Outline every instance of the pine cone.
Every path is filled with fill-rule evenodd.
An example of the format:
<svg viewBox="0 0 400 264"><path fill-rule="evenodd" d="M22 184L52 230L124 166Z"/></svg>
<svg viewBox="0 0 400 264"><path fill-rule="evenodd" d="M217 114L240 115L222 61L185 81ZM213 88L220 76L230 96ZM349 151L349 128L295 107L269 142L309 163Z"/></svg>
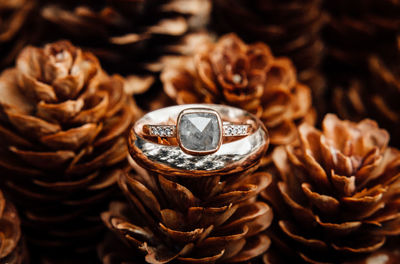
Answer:
<svg viewBox="0 0 400 264"><path fill-rule="evenodd" d="M25 245L21 236L20 221L17 212L15 208L10 202L6 200L1 191L0 192L0 264L24 264L29 262Z"/></svg>
<svg viewBox="0 0 400 264"><path fill-rule="evenodd" d="M399 243L399 239L395 239L390 243L386 243L389 245L386 245L382 248L368 255L364 258L354 261L343 263L346 264L393 264L400 263L400 251L398 247Z"/></svg>
<svg viewBox="0 0 400 264"><path fill-rule="evenodd" d="M98 60L93 54L85 52L66 41L60 41L38 48L29 46L22 51L16 62L16 66L3 72L0 78L0 164L4 189L19 206L22 220L29 241L38 246L63 248L72 247L81 250L94 246L91 238L102 235L98 232L103 229L98 213L104 210L103 205L116 188L116 169L120 168L127 155L125 132L130 124L134 115L134 102L124 93L122 77L110 76L103 72Z"/></svg>
<svg viewBox="0 0 400 264"><path fill-rule="evenodd" d="M325 1L325 8L330 18L325 31L324 38L328 52L329 69L334 69L333 81L338 80L338 73L351 76L360 73L364 73L368 70L366 60L370 55L375 53L379 54L385 58L392 58L397 49L397 37L400 32L400 4L398 1L382 0L357 0L353 1L340 0L336 1Z"/></svg>
<svg viewBox="0 0 400 264"><path fill-rule="evenodd" d="M305 123L299 127L300 144L276 148L272 155L277 171L274 175L276 180L267 191L263 192L263 196L270 201L279 220L272 236L273 242L285 252L284 256L291 256L309 263L339 263L350 262L365 257L365 254L373 253L384 245L388 236L400 235L400 205L399 200L400 188L400 151L387 146L390 135L373 121L365 120L358 123L339 120L335 115L327 114L322 124L323 130L319 131Z"/></svg>
<svg viewBox="0 0 400 264"><path fill-rule="evenodd" d="M296 126L306 120L313 124L313 110L311 106L311 93L309 88L297 81L295 70L290 60L286 58L275 58L267 45L260 43L246 45L235 34L229 34L220 38L217 43L210 43L203 45L193 57L182 57L179 63L165 68L161 75L161 79L164 84L164 90L177 104L194 103L221 103L235 106L253 113L261 119L268 129L272 147L292 142L296 137Z"/></svg>
<svg viewBox="0 0 400 264"><path fill-rule="evenodd" d="M107 70L124 74L131 74L145 66L139 62L153 62L166 53L170 45L174 45L188 33L198 27L202 27L207 22L210 6L209 0L143 0L139 1L109 0L99 3L93 0L85 1L59 1L55 4L52 0L41 8L41 15L48 23L47 34L42 37L52 40L60 37L65 38L66 36L77 44L91 51L101 59L103 65Z"/></svg>
<svg viewBox="0 0 400 264"><path fill-rule="evenodd" d="M400 59L400 3L396 1L381 1L377 0L355 1L344 1L326 1L326 9L330 14L330 21L325 33L325 41L329 55L326 59L326 72L333 90L333 110L339 113L341 117L353 120L359 120L367 117L371 117L379 121L382 126L389 130L391 134L396 135L400 130L400 122L397 116L400 110L395 100L399 95L399 88L400 72L398 66ZM400 147L400 141L394 136L392 142L396 147Z"/></svg>
<svg viewBox="0 0 400 264"><path fill-rule="evenodd" d="M129 203L112 203L108 212L102 214L103 221L125 244L127 248L125 252L121 252L122 247L117 246L117 250L110 248L110 241L101 247L100 254L105 264L120 263L140 263L145 261L149 263L205 263L228 262L245 262L254 260L265 252L270 247L270 239L262 232L270 226L273 215L269 206L265 203L257 200L257 195L271 183L271 175L265 172L255 172L267 147L263 147L259 153L251 155L242 162L241 166L236 166L230 169L226 167L221 170L199 171L192 172L173 168L166 165L155 164L139 151L135 139L135 135L131 134L129 145L131 154L140 165L147 169L147 171L132 161L133 169L120 173L119 184ZM138 251L144 253L145 257L141 257Z"/></svg>
<svg viewBox="0 0 400 264"><path fill-rule="evenodd" d="M30 32L27 28L29 19L31 16L35 6L35 0L6 0L4 1L0 1L0 69L11 64L17 55L26 43L31 40L32 34L27 34Z"/></svg>
<svg viewBox="0 0 400 264"><path fill-rule="evenodd" d="M320 36L320 32L326 20L325 16L321 10L321 0L310 0L302 1L290 0L286 1L274 0L256 0L252 1L242 0L213 0L213 20L212 25L221 33L235 32L248 42L262 41L269 44L275 55L282 56L286 56L292 59L298 71L299 79L311 87L315 100L316 106L320 101L324 94L325 83L319 68L322 61L324 51L323 44Z"/></svg>
<svg viewBox="0 0 400 264"><path fill-rule="evenodd" d="M371 55L368 60L369 71L367 77L363 79L354 79L347 88L341 88L337 87L334 91L333 101L333 105L335 109L342 117L354 120L363 118L366 116L370 116L378 120L389 131L391 135L398 135L400 132L400 108L398 102L398 98L400 98L400 69L399 65L400 59L396 60L389 64L384 62L382 58L375 55ZM391 138L391 142L395 147L400 147L400 139L395 136Z"/></svg>

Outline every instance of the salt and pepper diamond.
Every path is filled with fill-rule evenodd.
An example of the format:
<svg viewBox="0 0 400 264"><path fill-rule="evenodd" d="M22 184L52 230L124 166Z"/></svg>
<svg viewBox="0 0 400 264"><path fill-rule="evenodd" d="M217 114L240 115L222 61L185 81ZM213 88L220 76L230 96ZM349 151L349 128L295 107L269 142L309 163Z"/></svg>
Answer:
<svg viewBox="0 0 400 264"><path fill-rule="evenodd" d="M181 147L187 151L196 153L201 152L205 153L208 152L213 152L217 151L221 143L221 139L222 135L221 130L221 121L219 117L215 112L211 111L203 111L205 110L197 112L193 111L186 112L186 114L184 110L178 119L178 136Z"/></svg>
<svg viewBox="0 0 400 264"><path fill-rule="evenodd" d="M173 125L149 125L150 135L154 136L165 137L174 137L175 135L175 126Z"/></svg>

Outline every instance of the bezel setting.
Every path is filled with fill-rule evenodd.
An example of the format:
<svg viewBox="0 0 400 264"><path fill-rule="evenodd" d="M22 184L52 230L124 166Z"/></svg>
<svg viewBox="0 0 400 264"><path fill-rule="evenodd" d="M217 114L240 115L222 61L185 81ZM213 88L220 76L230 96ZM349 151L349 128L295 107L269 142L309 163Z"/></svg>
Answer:
<svg viewBox="0 0 400 264"><path fill-rule="evenodd" d="M176 136L179 147L186 153L192 155L205 155L214 153L218 151L221 146L224 132L223 129L223 125L222 120L218 112L212 109L206 108L189 108L181 111L178 116L176 126ZM188 114L199 114L202 113L206 113L214 115L216 116L219 131L218 136L219 136L218 141L216 148L209 150L197 150L189 149L182 143L181 136L181 132L180 134L181 129L180 124L181 126L182 117L183 117Z"/></svg>

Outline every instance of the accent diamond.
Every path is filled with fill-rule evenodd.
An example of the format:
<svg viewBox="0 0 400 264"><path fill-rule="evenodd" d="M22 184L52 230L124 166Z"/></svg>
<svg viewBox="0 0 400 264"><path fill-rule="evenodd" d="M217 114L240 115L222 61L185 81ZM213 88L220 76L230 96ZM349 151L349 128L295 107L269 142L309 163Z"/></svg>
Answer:
<svg viewBox="0 0 400 264"><path fill-rule="evenodd" d="M248 131L248 125L224 125L224 136L242 136L247 135Z"/></svg>
<svg viewBox="0 0 400 264"><path fill-rule="evenodd" d="M169 125L150 125L149 127L150 131L150 135L154 136L165 137L173 137L175 133L175 126Z"/></svg>

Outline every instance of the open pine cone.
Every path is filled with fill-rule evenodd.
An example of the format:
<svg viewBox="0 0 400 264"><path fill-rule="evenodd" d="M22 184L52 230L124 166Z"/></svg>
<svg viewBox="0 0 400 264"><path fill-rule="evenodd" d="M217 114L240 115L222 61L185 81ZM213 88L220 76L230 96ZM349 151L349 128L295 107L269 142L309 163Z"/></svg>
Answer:
<svg viewBox="0 0 400 264"><path fill-rule="evenodd" d="M365 257L365 254L373 253L383 246L388 236L400 235L400 152L396 149L388 147L389 135L385 130L380 129L374 121L364 120L358 123L339 120L335 115L327 114L322 124L323 130L319 131L305 123L299 127L300 145L293 144L276 148L272 155L277 171L273 186L263 193L264 197L270 201L276 213L277 224L273 236L273 243L285 253L280 256L292 256L299 264L299 258L308 263L342 263Z"/></svg>
<svg viewBox="0 0 400 264"><path fill-rule="evenodd" d="M268 129L272 146L291 143L296 137L296 126L306 120L310 123L314 123L314 113L311 103L311 93L309 88L297 81L295 69L288 58L275 58L267 45L260 43L246 45L235 34L229 34L222 37L215 43L208 43L199 48L197 52L191 57L183 57L173 65L165 68L161 74L161 78L164 85L164 90L177 104L194 103L219 103L231 105L247 110L260 118Z"/></svg>
<svg viewBox="0 0 400 264"><path fill-rule="evenodd" d="M108 76L102 69L96 57L90 53L85 52L66 41L59 41L40 48L28 46L19 55L15 67L4 71L0 78L0 167L4 189L19 206L22 221L29 241L36 245L63 248L72 247L82 250L94 245L88 240L95 236L100 236L99 230L103 230L99 215L104 209L103 204L115 189L117 179L114 171L119 168L127 155L125 133L135 114L133 100L124 93L123 80L120 76Z"/></svg>
<svg viewBox="0 0 400 264"><path fill-rule="evenodd" d="M91 51L101 59L103 66L109 71L117 72L121 74L131 74L135 70L140 70L144 65L139 62L153 62L166 53L170 45L174 45L195 27L202 27L208 21L208 17L211 7L209 0L142 0L138 1L110 0L99 2L95 0L73 1L50 1L41 8L41 15L48 23L47 33L42 37L52 40L61 37L67 37L82 47Z"/></svg>
<svg viewBox="0 0 400 264"><path fill-rule="evenodd" d="M324 46L320 36L321 29L325 22L325 16L321 10L321 0L310 0L302 1L290 0L286 1L276 0L214 0L212 26L218 31L222 33L235 32L242 38L249 42L261 41L267 43L276 55L281 56L286 56L292 59L298 71L300 81L310 86L313 92L314 98L320 99L314 102L318 105L324 93L325 83L319 68L323 58Z"/></svg>
<svg viewBox="0 0 400 264"><path fill-rule="evenodd" d="M29 262L25 245L21 236L20 221L17 212L15 208L10 202L6 200L1 191L0 192L0 264L25 264Z"/></svg>
<svg viewBox="0 0 400 264"><path fill-rule="evenodd" d="M28 21L30 22L29 18L32 16L32 12L34 9L36 1L34 0L4 0L0 2L0 69L11 64L17 55L26 43L31 40L32 33L27 29Z"/></svg>
<svg viewBox="0 0 400 264"><path fill-rule="evenodd" d="M114 231L125 243L129 250L125 255L117 255L111 251L107 254L102 254L103 263L123 263L121 257L125 261L133 261L141 258L137 255L138 250L144 253L146 262L151 263L190 263L245 262L260 256L269 248L270 242L269 238L262 233L270 224L272 220L272 212L269 206L263 202L256 201L257 195L271 183L271 176L264 172L253 173L256 168L231 174L200 177L163 175L154 173L150 175L142 169L126 171L121 173L119 185L129 202L130 208L127 204L117 203L111 204L109 211L102 213L103 220L110 230Z"/></svg>

